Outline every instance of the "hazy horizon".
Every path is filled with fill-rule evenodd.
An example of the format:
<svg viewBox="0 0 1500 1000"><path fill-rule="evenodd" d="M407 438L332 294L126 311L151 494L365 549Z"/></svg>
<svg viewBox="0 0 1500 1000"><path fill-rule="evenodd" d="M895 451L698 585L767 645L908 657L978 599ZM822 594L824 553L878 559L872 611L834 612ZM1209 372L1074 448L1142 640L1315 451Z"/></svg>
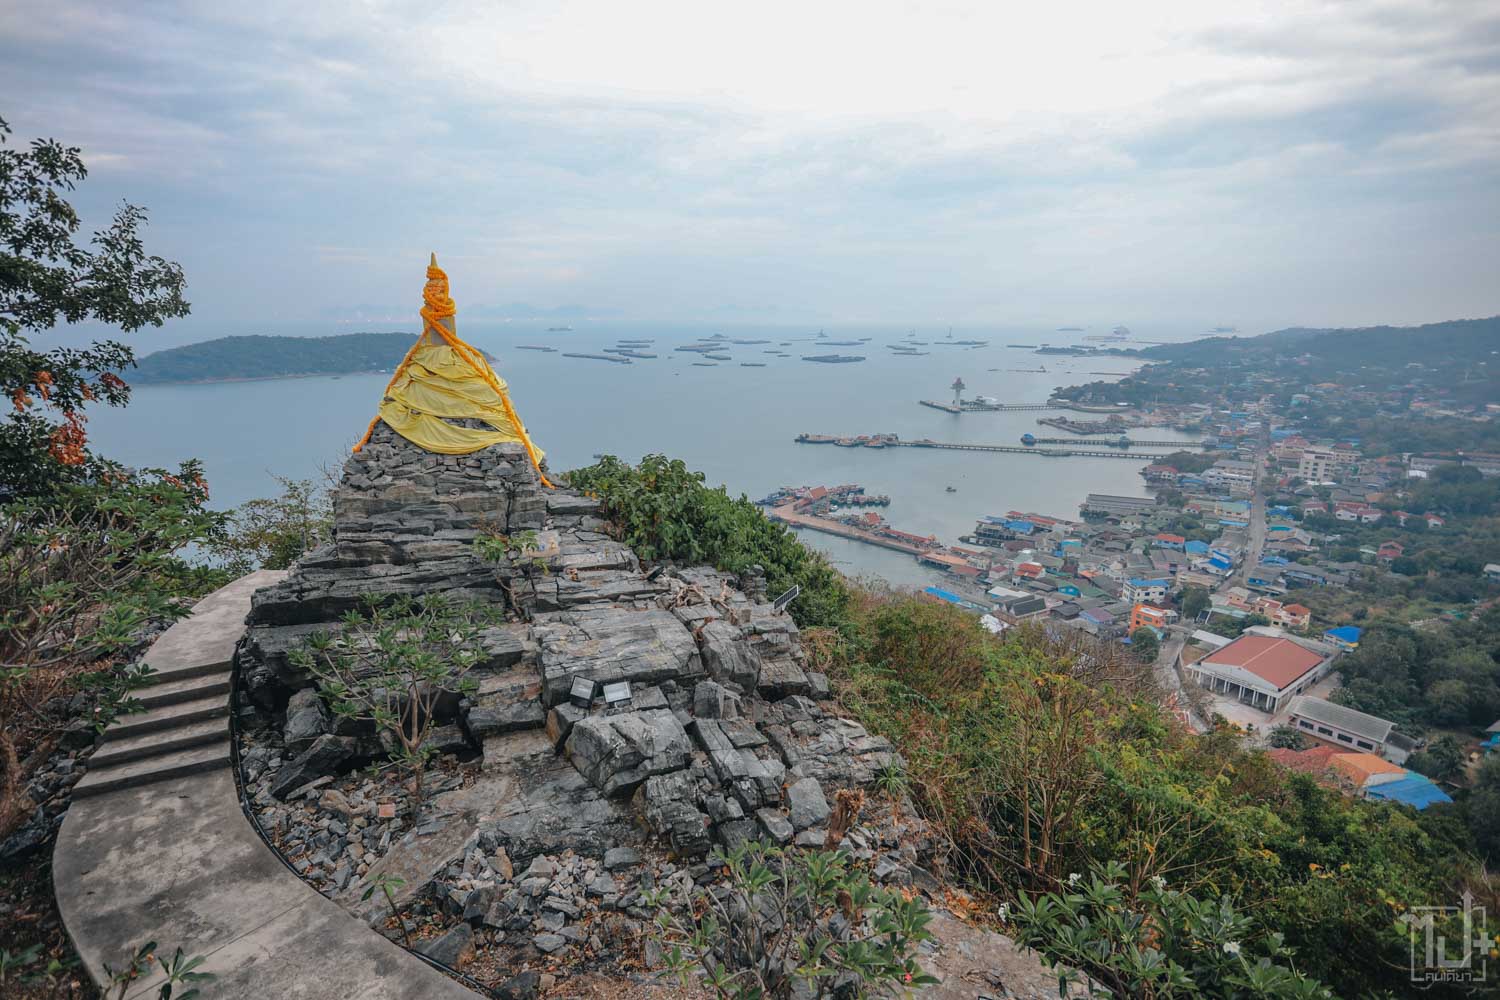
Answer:
<svg viewBox="0 0 1500 1000"><path fill-rule="evenodd" d="M134 341L143 352L231 333L410 328L430 250L448 269L461 313L472 321L518 311L540 326L592 317L603 322L1021 329L1127 324L1142 334L1231 326L1248 335L1288 327L1402 326L1500 314L1494 271L1500 228L1500 8L1446 0L1236 5L1228 12L1189 2L1002 10L988 5L766 4L747 12L694 4L267 4L45 2L15 0L0 11L0 110L19 145L43 135L82 147L91 174L73 198L91 227L123 200L150 208L147 248L184 264L194 316Z"/></svg>

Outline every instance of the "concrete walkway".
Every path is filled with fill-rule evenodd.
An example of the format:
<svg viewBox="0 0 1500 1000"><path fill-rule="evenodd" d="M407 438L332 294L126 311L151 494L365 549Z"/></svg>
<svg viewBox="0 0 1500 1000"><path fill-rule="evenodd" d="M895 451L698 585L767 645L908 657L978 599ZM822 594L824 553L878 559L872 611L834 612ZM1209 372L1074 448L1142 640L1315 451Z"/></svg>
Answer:
<svg viewBox="0 0 1500 1000"><path fill-rule="evenodd" d="M153 939L168 957L177 947L206 959L200 970L216 975L201 987L204 998L424 998L471 1000L475 995L370 929L292 874L260 839L241 810L231 771L217 760L217 751L207 752L186 771L159 768L107 788L99 788L71 804L54 851L54 888L64 922L88 973L103 986L105 962L119 967L138 945ZM202 601L191 617L171 627L151 650L163 664L204 671L206 665L228 664L223 651L238 640L252 592L280 575L262 572L245 577ZM160 729L138 729L125 739L142 740L157 732L169 743L173 733L221 717L212 715ZM156 979L142 979L127 997L154 996ZM183 752L177 751L116 764L103 771ZM184 679L191 681L217 673L207 670ZM190 683L194 703L205 697ZM218 696L227 705L227 684ZM184 677L159 682L180 685Z"/></svg>

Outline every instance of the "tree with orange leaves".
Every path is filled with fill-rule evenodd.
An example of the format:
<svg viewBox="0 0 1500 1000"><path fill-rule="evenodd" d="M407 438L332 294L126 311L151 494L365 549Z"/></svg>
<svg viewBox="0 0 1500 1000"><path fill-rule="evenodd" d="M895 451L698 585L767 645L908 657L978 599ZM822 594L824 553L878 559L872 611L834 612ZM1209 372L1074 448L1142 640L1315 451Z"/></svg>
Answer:
<svg viewBox="0 0 1500 1000"><path fill-rule="evenodd" d="M46 494L62 483L87 478L92 458L87 449L84 408L95 401L120 407L129 400L129 387L117 373L134 366L133 349L110 339L81 349L33 347L30 337L64 323L99 321L130 332L188 314L189 305L183 298L184 276L180 265L146 253L138 232L147 220L144 209L125 203L108 225L83 242L79 239L80 219L65 197L87 174L79 149L48 139L35 139L26 150L5 148L11 128L0 117L0 402L0 501Z"/></svg>

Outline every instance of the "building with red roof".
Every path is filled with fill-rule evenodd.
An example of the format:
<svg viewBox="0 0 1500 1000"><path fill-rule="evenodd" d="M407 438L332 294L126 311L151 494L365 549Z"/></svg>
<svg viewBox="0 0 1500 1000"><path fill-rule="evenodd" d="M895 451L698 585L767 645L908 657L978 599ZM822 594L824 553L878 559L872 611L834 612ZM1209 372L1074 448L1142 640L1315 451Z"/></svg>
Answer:
<svg viewBox="0 0 1500 1000"><path fill-rule="evenodd" d="M1213 692L1229 696L1258 709L1275 714L1293 697L1309 687L1328 672L1333 659L1285 637L1254 634L1245 634L1224 646L1206 653L1196 661L1184 666L1188 676Z"/></svg>
<svg viewBox="0 0 1500 1000"><path fill-rule="evenodd" d="M1347 752L1333 747L1320 745L1309 749L1299 750L1280 748L1267 751L1267 756L1278 764L1291 770L1310 775L1323 784L1333 787L1338 785L1338 781L1333 772L1333 758Z"/></svg>

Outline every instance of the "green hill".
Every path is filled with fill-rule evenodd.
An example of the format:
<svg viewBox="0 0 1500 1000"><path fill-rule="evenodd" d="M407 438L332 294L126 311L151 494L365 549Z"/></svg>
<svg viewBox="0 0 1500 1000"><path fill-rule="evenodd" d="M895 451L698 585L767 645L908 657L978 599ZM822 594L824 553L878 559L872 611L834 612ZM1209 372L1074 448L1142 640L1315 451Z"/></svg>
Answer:
<svg viewBox="0 0 1500 1000"><path fill-rule="evenodd" d="M139 360L137 369L126 377L135 384L151 384L358 373L394 369L410 348L416 336L409 332L359 333L324 337L301 337L256 335L227 337L152 353Z"/></svg>
<svg viewBox="0 0 1500 1000"><path fill-rule="evenodd" d="M1346 367L1354 365L1400 367L1409 363L1467 366L1488 360L1500 344L1500 316L1481 319L1457 320L1406 328L1389 326L1343 329L1290 328L1253 337L1200 339L1189 343L1153 346L1140 351L1145 358L1204 364L1220 364L1230 361L1274 361L1280 358L1295 357Z"/></svg>

